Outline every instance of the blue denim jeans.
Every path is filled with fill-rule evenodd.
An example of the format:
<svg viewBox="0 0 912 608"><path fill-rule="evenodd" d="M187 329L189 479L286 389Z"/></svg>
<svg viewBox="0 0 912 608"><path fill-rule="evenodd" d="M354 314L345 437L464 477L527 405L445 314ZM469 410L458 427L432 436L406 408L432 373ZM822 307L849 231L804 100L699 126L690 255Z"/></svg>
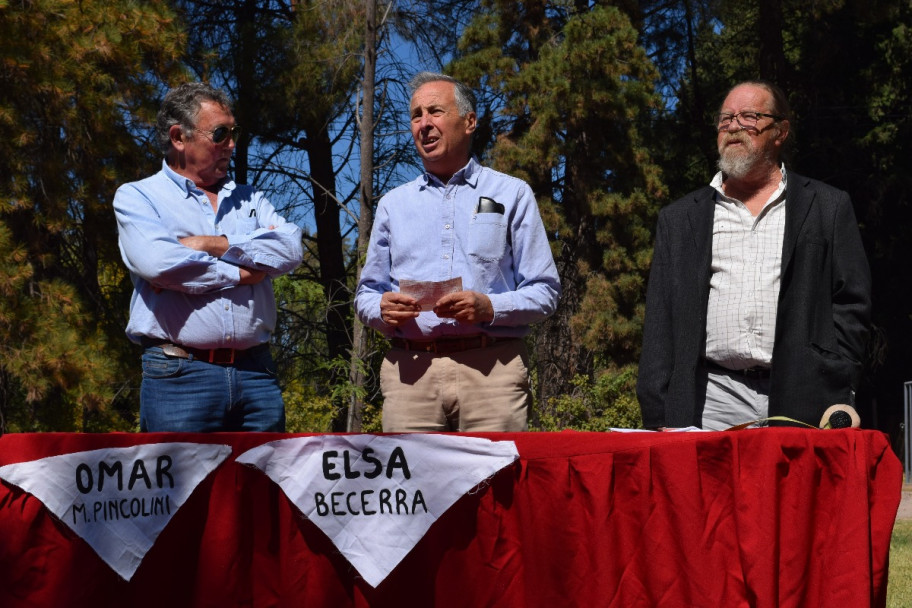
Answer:
<svg viewBox="0 0 912 608"><path fill-rule="evenodd" d="M141 386L140 430L144 432L189 432L248 431L283 432L285 428L285 416L283 400L276 376L275 367L268 345L264 344L254 348L232 365L213 364L193 358L187 359L164 355L160 347L147 347L142 357L143 378Z"/></svg>

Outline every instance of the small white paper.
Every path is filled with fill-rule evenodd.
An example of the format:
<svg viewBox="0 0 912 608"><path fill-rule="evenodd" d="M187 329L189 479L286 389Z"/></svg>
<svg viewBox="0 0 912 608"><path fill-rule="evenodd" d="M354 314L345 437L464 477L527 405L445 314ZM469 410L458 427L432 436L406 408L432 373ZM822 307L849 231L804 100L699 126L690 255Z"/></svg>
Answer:
<svg viewBox="0 0 912 608"><path fill-rule="evenodd" d="M493 474L517 460L519 455L514 442L438 434L382 435L337 435L279 440L256 447L238 457L237 462L256 466L279 485L291 502L326 534L369 585L377 587L421 539L433 523L463 495Z"/></svg>
<svg viewBox="0 0 912 608"><path fill-rule="evenodd" d="M109 448L66 454L0 467L0 478L35 496L61 521L87 542L104 561L124 580L130 580L146 554L173 516L202 481L230 455L232 449L228 445L184 443L155 443L122 448Z"/></svg>
<svg viewBox="0 0 912 608"><path fill-rule="evenodd" d="M437 301L445 295L463 290L461 277L457 277L449 280L436 282L430 281L417 281L404 279L399 281L399 286L400 292L415 298L418 302L422 311L432 310Z"/></svg>

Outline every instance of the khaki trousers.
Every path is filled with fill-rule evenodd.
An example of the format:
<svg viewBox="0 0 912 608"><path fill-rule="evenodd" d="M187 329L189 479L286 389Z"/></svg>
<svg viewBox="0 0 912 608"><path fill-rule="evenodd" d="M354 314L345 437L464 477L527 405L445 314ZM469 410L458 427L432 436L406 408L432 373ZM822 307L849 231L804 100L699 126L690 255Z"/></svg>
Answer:
<svg viewBox="0 0 912 608"><path fill-rule="evenodd" d="M443 355L393 348L387 354L380 371L381 388L384 398L382 424L384 432L434 431L484 432L519 432L528 430L528 413L532 398L528 369L528 356L524 341L518 339L496 343L492 346Z"/></svg>

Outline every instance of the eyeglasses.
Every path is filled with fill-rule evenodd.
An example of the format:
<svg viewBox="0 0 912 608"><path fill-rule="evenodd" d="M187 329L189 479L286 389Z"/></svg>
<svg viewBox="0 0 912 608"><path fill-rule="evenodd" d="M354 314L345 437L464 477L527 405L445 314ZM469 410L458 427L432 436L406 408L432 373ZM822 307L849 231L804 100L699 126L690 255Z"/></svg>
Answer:
<svg viewBox="0 0 912 608"><path fill-rule="evenodd" d="M728 128L734 119L739 126L745 129L756 129L757 122L762 118L767 117L773 119L774 122L782 120L786 117L766 113L747 111L744 111L733 114L729 113L721 113L716 116L716 125L718 130L724 130Z"/></svg>
<svg viewBox="0 0 912 608"><path fill-rule="evenodd" d="M230 137L232 141L236 142L241 130L240 126L236 125L232 127L220 126L213 130L209 131L194 128L194 130L208 135L213 143L217 145L224 142Z"/></svg>

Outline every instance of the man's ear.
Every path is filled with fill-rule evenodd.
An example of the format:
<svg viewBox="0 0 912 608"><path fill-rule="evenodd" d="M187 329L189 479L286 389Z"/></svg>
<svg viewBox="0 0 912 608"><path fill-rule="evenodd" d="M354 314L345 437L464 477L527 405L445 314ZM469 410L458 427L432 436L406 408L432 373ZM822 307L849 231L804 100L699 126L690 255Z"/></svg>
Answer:
<svg viewBox="0 0 912 608"><path fill-rule="evenodd" d="M467 122L466 129L466 133L470 134L474 132L477 126L477 117L475 112L468 112L465 117Z"/></svg>
<svg viewBox="0 0 912 608"><path fill-rule="evenodd" d="M182 152L185 144L185 138L181 126L177 124L170 126L169 133L169 137L173 148Z"/></svg>
<svg viewBox="0 0 912 608"><path fill-rule="evenodd" d="M780 146L784 145L789 135L790 129L790 122L786 119L782 119L778 124L779 135L777 136L777 140Z"/></svg>

